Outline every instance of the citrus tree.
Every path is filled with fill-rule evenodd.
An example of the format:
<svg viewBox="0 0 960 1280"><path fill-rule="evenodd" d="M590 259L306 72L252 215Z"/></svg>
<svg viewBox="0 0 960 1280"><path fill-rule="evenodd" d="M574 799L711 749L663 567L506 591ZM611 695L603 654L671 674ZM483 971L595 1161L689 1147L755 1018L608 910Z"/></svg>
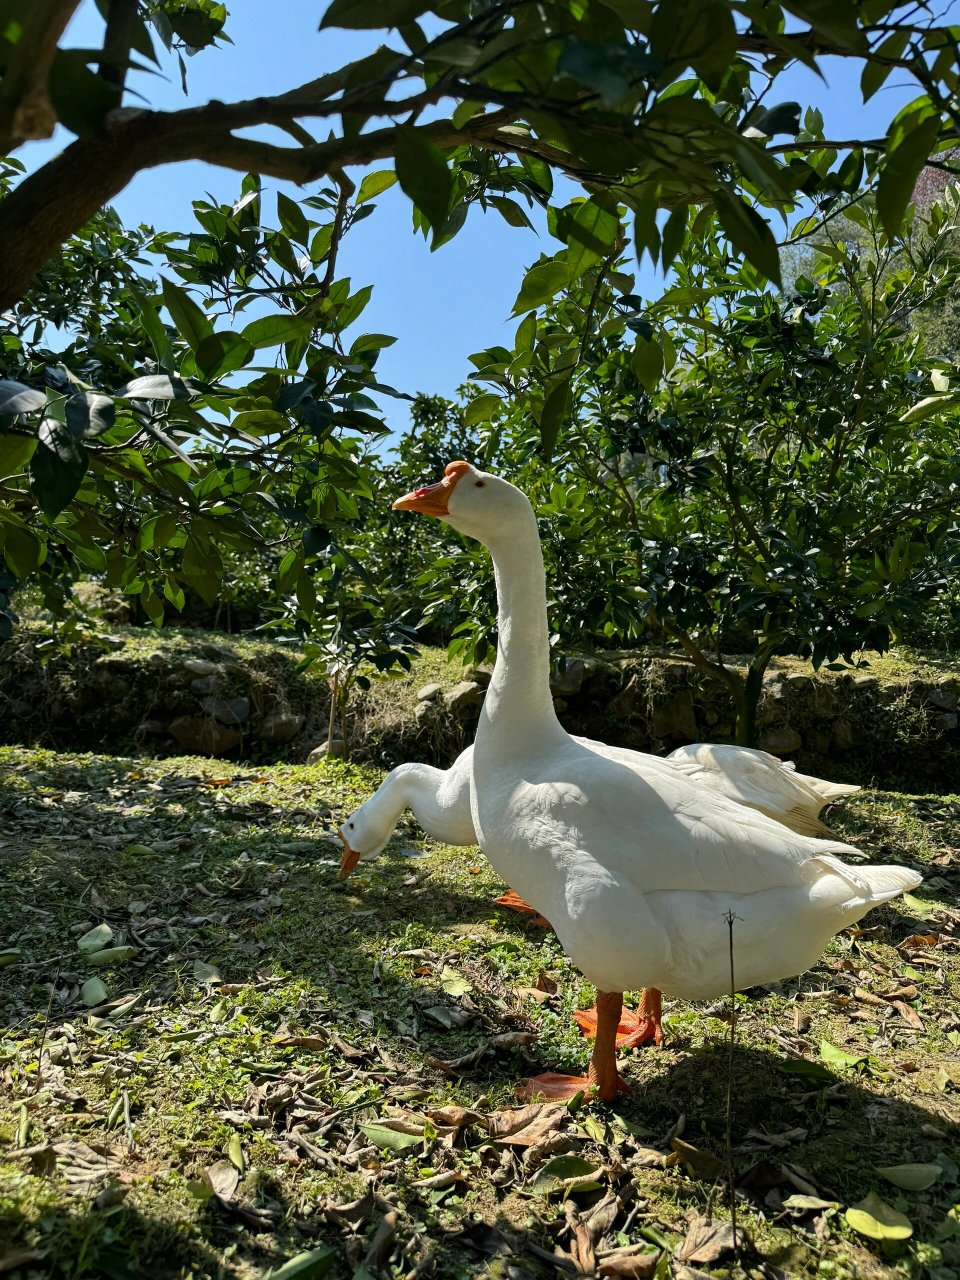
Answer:
<svg viewBox="0 0 960 1280"><path fill-rule="evenodd" d="M752 746L764 673L775 653L805 654L818 666L883 648L947 586L960 549L960 452L957 427L960 403L953 367L925 357L913 318L949 295L957 272L958 193L948 188L941 201L894 239L887 236L869 197L851 207L860 234L855 240L820 233L812 277L801 276L786 294L765 289L755 270L733 254L715 224L705 223L681 248L672 286L651 305L632 293L632 278L598 266L558 302L523 319L512 351L494 348L475 357L478 379L497 388L472 401L473 413L489 417L511 474L522 477L543 520L553 627L567 645L581 638L614 645L631 642L646 625L682 648L700 670L723 683L734 701L737 740ZM554 457L547 469L537 448L548 416Z"/></svg>
<svg viewBox="0 0 960 1280"><path fill-rule="evenodd" d="M716 224L762 284L780 279L779 257L769 218L809 200L814 226L854 201L867 179L886 235L895 235L922 165L958 139L958 32L921 9L875 0L588 0L484 0L331 0L320 25L367 31L383 40L371 54L274 95L160 111L149 108L150 76L157 66L188 76L185 53L224 58L230 15L218 0L96 0L103 28L98 48L71 48L64 33L83 0L0 1L0 218L0 519L6 575L0 588L0 628L9 629L12 588L39 569L50 592L80 566L133 596L156 623L191 590L207 599L219 591L224 551L279 550L284 590L308 613L315 605L313 546L350 519L372 484L363 438L382 432L375 362L390 336L357 331L370 283L349 281L337 269L340 244L380 191L396 181L412 202L414 226L438 248L461 231L473 206L522 228L540 208L561 250L532 264L519 285L518 317L596 284L629 247L666 269ZM197 228L183 236L123 229L105 207L138 170L197 158L244 175L233 204L196 201ZM777 80L794 61L818 69L825 56L841 58L870 98L893 72L918 92L880 137L825 138L820 114L777 99ZM546 455L571 402L573 369L588 336L585 327L544 365L546 395L529 399ZM62 152L27 174L14 152L60 126L72 137ZM265 197L264 177L302 183L305 198ZM582 199L554 196L557 173L581 185ZM250 135L261 125L284 131L288 142ZM480 401L470 425L481 426L490 401Z"/></svg>

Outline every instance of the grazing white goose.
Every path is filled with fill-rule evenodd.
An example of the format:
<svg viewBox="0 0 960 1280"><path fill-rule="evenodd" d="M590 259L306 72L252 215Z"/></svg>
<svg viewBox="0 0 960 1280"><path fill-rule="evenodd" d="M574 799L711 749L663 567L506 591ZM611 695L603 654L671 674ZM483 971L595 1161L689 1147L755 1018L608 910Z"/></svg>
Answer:
<svg viewBox="0 0 960 1280"><path fill-rule="evenodd" d="M493 559L498 597L499 659L482 708L474 749L471 788L474 827L481 846L497 873L551 922L568 954L597 988L597 1032L588 1077L542 1075L529 1083L530 1092L565 1098L592 1086L604 1100L626 1087L617 1072L615 1047L624 990L640 987L692 999L716 997L729 989L728 920L732 916L737 986L747 987L795 974L815 963L832 934L863 916L873 906L917 885L922 877L899 866L848 867L837 855L859 852L848 845L797 835L783 825L699 786L659 760L628 767L572 740L556 719L549 688L549 655L544 572L536 520L525 495L505 481L458 461L449 465L442 480L399 499L393 506L436 516L487 546Z"/></svg>
<svg viewBox="0 0 960 1280"><path fill-rule="evenodd" d="M573 740L605 757L628 764L656 761L668 764L707 789L768 815L800 834L832 834L818 816L824 805L861 790L857 785L833 783L797 773L792 766L765 752L737 745L700 743L679 748L664 758L573 735ZM345 846L341 867L341 879L348 877L359 863L375 860L385 848L404 810L410 808L424 833L454 847L477 844L470 806L470 781L474 748L468 746L446 771L423 764L402 764L387 774L377 791L345 820L340 830Z"/></svg>
<svg viewBox="0 0 960 1280"><path fill-rule="evenodd" d="M345 848L341 862L340 879L346 879L360 862L375 860L387 844L403 811L411 808L420 827L432 837L452 846L473 845L477 843L470 806L471 747L462 752L448 770L442 770L425 764L405 763L389 772L376 792L346 819L339 830Z"/></svg>

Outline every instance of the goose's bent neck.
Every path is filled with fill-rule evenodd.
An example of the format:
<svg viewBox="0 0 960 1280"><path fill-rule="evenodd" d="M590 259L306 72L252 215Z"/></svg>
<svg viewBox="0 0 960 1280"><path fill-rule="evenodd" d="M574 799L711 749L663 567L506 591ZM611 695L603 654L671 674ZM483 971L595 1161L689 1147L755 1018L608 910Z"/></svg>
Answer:
<svg viewBox="0 0 960 1280"><path fill-rule="evenodd" d="M425 829L434 825L439 808L437 802L437 792L444 775L442 771L421 763L404 763L390 772L367 803L374 811L374 820L392 831L404 810L410 808L417 820Z"/></svg>
<svg viewBox="0 0 960 1280"><path fill-rule="evenodd" d="M536 518L530 508L527 521L491 538L487 544L494 564L498 606L498 648L496 666L485 699L477 736L478 749L489 738L495 719L498 745L503 754L529 753L531 740L541 745L551 738L567 737L556 717L549 685L550 660L544 564Z"/></svg>

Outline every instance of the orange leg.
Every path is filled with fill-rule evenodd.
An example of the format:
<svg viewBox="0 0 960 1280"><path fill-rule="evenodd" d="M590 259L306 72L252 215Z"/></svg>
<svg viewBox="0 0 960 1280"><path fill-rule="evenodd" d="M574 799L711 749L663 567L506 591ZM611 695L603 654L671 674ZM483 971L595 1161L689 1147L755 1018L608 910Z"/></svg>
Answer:
<svg viewBox="0 0 960 1280"><path fill-rule="evenodd" d="M652 1040L659 1046L664 1042L664 1035L661 1021L662 1013L661 992L656 988L643 989L639 1007L637 1011L624 1008L619 1017L615 1042L618 1048L635 1047ZM576 1012L573 1016L587 1039L594 1038L597 1033L599 998L598 1005L591 1009Z"/></svg>
<svg viewBox="0 0 960 1280"><path fill-rule="evenodd" d="M616 1059L616 1041L622 1006L622 993L608 993L597 991L597 1013L596 1038L588 1073L585 1077L548 1072L531 1079L520 1089L521 1096L529 1100L542 1096L550 1100L568 1100L581 1091L589 1095L594 1093L603 1101L613 1101L620 1092L631 1093L631 1089L618 1073Z"/></svg>
<svg viewBox="0 0 960 1280"><path fill-rule="evenodd" d="M530 923L536 927L550 930L551 926L546 919L523 899L512 890L508 890L505 894L495 900L495 904L528 916L530 917Z"/></svg>

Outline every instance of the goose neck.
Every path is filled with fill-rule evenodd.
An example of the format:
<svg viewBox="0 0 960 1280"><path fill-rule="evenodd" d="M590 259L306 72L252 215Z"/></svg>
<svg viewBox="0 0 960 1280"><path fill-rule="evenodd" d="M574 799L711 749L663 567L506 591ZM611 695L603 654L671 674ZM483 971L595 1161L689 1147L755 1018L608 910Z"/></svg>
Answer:
<svg viewBox="0 0 960 1280"><path fill-rule="evenodd" d="M532 509L523 530L513 529L489 543L494 568L498 603L498 649L496 665L486 697L483 716L487 720L495 714L508 725L512 737L519 741L551 731L563 732L556 718L549 686L550 659L545 576L539 533Z"/></svg>

